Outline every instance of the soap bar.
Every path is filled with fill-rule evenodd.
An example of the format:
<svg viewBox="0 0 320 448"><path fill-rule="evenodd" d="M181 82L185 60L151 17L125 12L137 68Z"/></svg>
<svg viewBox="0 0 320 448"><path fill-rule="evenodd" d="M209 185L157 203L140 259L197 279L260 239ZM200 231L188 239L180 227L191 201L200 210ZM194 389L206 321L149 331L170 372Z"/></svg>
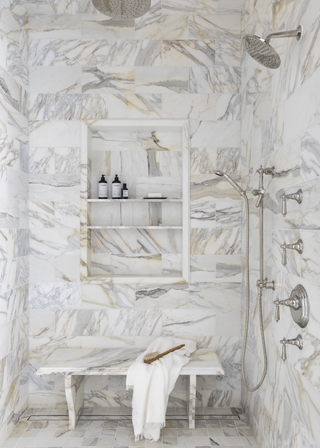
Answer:
<svg viewBox="0 0 320 448"><path fill-rule="evenodd" d="M163 197L162 196L162 194L160 193L148 193L148 197L159 198Z"/></svg>

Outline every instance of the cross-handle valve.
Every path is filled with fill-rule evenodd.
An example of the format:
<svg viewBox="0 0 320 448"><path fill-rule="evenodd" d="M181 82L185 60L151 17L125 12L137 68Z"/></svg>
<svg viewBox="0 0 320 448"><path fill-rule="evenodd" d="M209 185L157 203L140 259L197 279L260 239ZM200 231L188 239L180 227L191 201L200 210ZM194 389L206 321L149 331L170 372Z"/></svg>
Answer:
<svg viewBox="0 0 320 448"><path fill-rule="evenodd" d="M268 279L266 278L263 280L261 280L259 279L256 284L258 288L263 289L270 289L275 290L275 282L273 281L268 281Z"/></svg>
<svg viewBox="0 0 320 448"><path fill-rule="evenodd" d="M301 189L299 189L296 193L290 194L283 194L279 197L282 199L282 212L283 216L286 216L287 212L287 200L290 199L294 200L298 203L301 204L303 199L303 193Z"/></svg>
<svg viewBox="0 0 320 448"><path fill-rule="evenodd" d="M299 334L296 338L290 339L286 339L285 337L279 342L282 344L281 359L285 362L287 358L287 345L293 345L297 347L301 350L302 350L303 346L303 340L301 334Z"/></svg>
<svg viewBox="0 0 320 448"><path fill-rule="evenodd" d="M280 246L283 251L282 254L282 263L285 267L287 263L287 251L288 249L292 250L296 250L299 254L302 254L304 249L303 242L300 238L296 243L291 244L287 244L285 243Z"/></svg>

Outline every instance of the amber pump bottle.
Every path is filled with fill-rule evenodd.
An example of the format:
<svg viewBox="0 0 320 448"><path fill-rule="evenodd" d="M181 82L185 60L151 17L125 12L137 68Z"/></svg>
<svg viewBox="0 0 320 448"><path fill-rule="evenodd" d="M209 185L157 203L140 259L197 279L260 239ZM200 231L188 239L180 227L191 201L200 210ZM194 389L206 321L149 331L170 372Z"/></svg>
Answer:
<svg viewBox="0 0 320 448"><path fill-rule="evenodd" d="M119 179L117 174L116 173L114 181L112 183L112 198L115 199L120 199L121 197L121 183Z"/></svg>

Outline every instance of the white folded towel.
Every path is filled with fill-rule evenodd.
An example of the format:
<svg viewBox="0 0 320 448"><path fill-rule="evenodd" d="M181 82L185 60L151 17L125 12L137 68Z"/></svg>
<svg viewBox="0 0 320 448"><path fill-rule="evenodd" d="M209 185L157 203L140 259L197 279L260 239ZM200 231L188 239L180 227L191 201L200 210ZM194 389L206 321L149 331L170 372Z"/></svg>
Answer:
<svg viewBox="0 0 320 448"><path fill-rule="evenodd" d="M132 365L128 368L126 386L128 390L133 388L132 413L132 418L136 442L143 437L155 441L159 440L161 428L165 426L165 418L169 394L173 389L182 367L188 363L190 354L196 350L196 344L194 341L178 339L170 337L159 338L149 345L146 351L142 353ZM185 347L169 354L150 364L144 363L143 358L146 354L157 351L161 353L181 344L185 344Z"/></svg>

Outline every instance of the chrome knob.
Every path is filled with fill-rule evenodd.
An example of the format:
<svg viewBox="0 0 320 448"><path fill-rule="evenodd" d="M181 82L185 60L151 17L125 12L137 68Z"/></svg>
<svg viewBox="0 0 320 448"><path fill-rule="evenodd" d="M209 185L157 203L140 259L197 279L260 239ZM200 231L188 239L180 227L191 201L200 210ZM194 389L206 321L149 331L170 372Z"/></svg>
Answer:
<svg viewBox="0 0 320 448"><path fill-rule="evenodd" d="M303 252L304 247L303 242L300 238L296 243L291 244L287 244L285 243L280 246L283 251L282 256L282 263L285 267L287 263L287 251L288 249L292 250L296 250L299 254L302 254Z"/></svg>
<svg viewBox="0 0 320 448"><path fill-rule="evenodd" d="M285 337L279 342L282 344L281 359L284 361L286 361L287 357L287 345L293 345L297 347L301 350L302 350L303 346L303 340L301 334L299 334L296 338L290 339L286 339Z"/></svg>
<svg viewBox="0 0 320 448"><path fill-rule="evenodd" d="M283 216L286 216L287 212L287 200L289 199L294 200L298 203L301 204L303 199L303 193L301 189L299 189L296 193L290 194L283 194L279 197L282 199L282 212Z"/></svg>

